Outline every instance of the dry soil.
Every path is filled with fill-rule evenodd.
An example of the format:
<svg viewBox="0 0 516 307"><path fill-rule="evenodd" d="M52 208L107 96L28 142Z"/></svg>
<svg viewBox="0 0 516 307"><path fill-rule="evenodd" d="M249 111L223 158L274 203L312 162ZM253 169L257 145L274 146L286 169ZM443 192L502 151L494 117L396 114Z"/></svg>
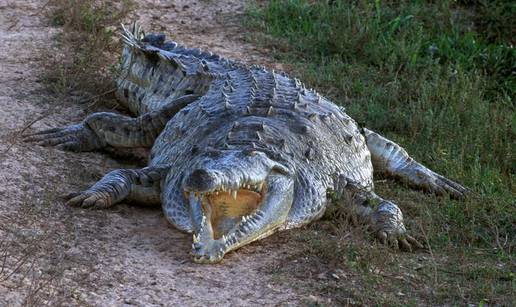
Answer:
<svg viewBox="0 0 516 307"><path fill-rule="evenodd" d="M296 304L307 298L303 294L297 293L287 284L271 283L270 264L287 254L290 248L283 234L248 246L228 255L223 263L216 265L200 265L192 263L190 253L191 237L174 229L164 218L160 209L123 204L109 210L97 211L64 207L61 195L87 188L109 171L118 168L129 168L138 166L102 153L71 153L20 142L20 135L25 132L75 123L85 117L88 111L85 105L76 103L72 97L67 101L58 101L50 95L41 82L42 64L40 54L53 45L54 36L60 29L51 27L41 12L46 1L28 0L24 1L0 0L0 305L136 305L145 306L182 304L189 305L283 305ZM244 9L244 1L138 1L138 5L130 19L137 19L146 29L167 33L175 40L248 62L274 65L264 56L265 52L243 42L239 19Z"/></svg>

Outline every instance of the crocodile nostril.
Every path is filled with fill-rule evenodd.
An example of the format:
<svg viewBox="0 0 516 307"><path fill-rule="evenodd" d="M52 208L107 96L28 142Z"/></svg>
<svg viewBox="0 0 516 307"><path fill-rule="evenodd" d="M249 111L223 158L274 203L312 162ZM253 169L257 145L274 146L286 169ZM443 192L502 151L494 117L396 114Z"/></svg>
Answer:
<svg viewBox="0 0 516 307"><path fill-rule="evenodd" d="M190 190L202 192L212 189L215 185L215 181L216 179L214 174L203 169L196 169L185 179L184 186L185 189Z"/></svg>
<svg viewBox="0 0 516 307"><path fill-rule="evenodd" d="M195 178L202 178L210 175L206 170L202 169L195 169L190 175L190 177Z"/></svg>

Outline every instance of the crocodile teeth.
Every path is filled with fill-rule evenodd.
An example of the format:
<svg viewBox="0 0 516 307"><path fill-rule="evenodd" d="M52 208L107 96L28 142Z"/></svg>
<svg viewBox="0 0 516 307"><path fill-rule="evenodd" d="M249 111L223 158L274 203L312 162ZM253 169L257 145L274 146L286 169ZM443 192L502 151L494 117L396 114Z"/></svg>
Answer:
<svg viewBox="0 0 516 307"><path fill-rule="evenodd" d="M197 201L199 199L198 192L190 192L190 197L194 197L192 198Z"/></svg>
<svg viewBox="0 0 516 307"><path fill-rule="evenodd" d="M261 192L263 187L263 182L260 182L257 187L258 192Z"/></svg>
<svg viewBox="0 0 516 307"><path fill-rule="evenodd" d="M231 194L234 200L235 199L236 201L237 195L237 190L233 190L232 189Z"/></svg>
<svg viewBox="0 0 516 307"><path fill-rule="evenodd" d="M255 221L251 218L248 218L247 223L251 225L256 227L257 225Z"/></svg>
<svg viewBox="0 0 516 307"><path fill-rule="evenodd" d="M227 238L224 234L222 237L222 241L225 242L227 241Z"/></svg>
<svg viewBox="0 0 516 307"><path fill-rule="evenodd" d="M200 240L200 235L198 234L194 234L193 237L193 241L194 243L198 243Z"/></svg>

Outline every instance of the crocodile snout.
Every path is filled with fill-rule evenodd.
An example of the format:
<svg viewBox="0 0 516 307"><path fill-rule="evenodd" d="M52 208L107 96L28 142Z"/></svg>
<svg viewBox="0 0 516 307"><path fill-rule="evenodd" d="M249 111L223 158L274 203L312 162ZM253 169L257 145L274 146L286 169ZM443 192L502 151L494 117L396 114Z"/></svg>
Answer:
<svg viewBox="0 0 516 307"><path fill-rule="evenodd" d="M196 169L185 179L184 184L184 191L190 191L203 192L213 190L216 186L216 175L204 169Z"/></svg>

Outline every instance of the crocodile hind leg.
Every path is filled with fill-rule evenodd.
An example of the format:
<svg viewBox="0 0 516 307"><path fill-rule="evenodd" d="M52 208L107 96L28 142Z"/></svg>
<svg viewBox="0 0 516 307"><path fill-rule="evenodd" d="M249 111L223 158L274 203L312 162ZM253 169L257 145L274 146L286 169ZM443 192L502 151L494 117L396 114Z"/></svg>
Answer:
<svg viewBox="0 0 516 307"><path fill-rule="evenodd" d="M132 148L133 147L151 147L155 139L163 129L168 121L181 109L198 98L196 95L186 95L175 100L156 111L150 112L136 118L133 118L114 113L102 112L92 114L80 123L65 127L49 129L26 136L25 135L24 141L33 142L43 146L55 146L60 149L74 151L78 152L83 151L90 151L103 148L107 146Z"/></svg>
<svg viewBox="0 0 516 307"><path fill-rule="evenodd" d="M160 184L161 180L165 175L168 169L167 167L149 167L141 169L120 169L112 171L106 175L92 187L82 192L69 195L69 199L66 204L72 206L77 206L85 208L108 208L124 200L137 202L152 205L160 203Z"/></svg>
<svg viewBox="0 0 516 307"><path fill-rule="evenodd" d="M442 195L447 193L456 198L463 198L469 190L459 184L436 173L419 163L409 156L407 152L399 145L370 130L363 128L368 148L370 150L374 171L386 174L402 181L413 187L421 189L437 194Z"/></svg>
<svg viewBox="0 0 516 307"><path fill-rule="evenodd" d="M414 248L423 248L423 246L414 238L408 234L404 224L402 210L392 201L386 200L375 194L372 190L363 188L348 182L341 194L341 201L345 201L344 208L347 208L353 218L362 222L368 225L378 240L383 244L387 244L394 248L400 248L406 250L411 250Z"/></svg>

